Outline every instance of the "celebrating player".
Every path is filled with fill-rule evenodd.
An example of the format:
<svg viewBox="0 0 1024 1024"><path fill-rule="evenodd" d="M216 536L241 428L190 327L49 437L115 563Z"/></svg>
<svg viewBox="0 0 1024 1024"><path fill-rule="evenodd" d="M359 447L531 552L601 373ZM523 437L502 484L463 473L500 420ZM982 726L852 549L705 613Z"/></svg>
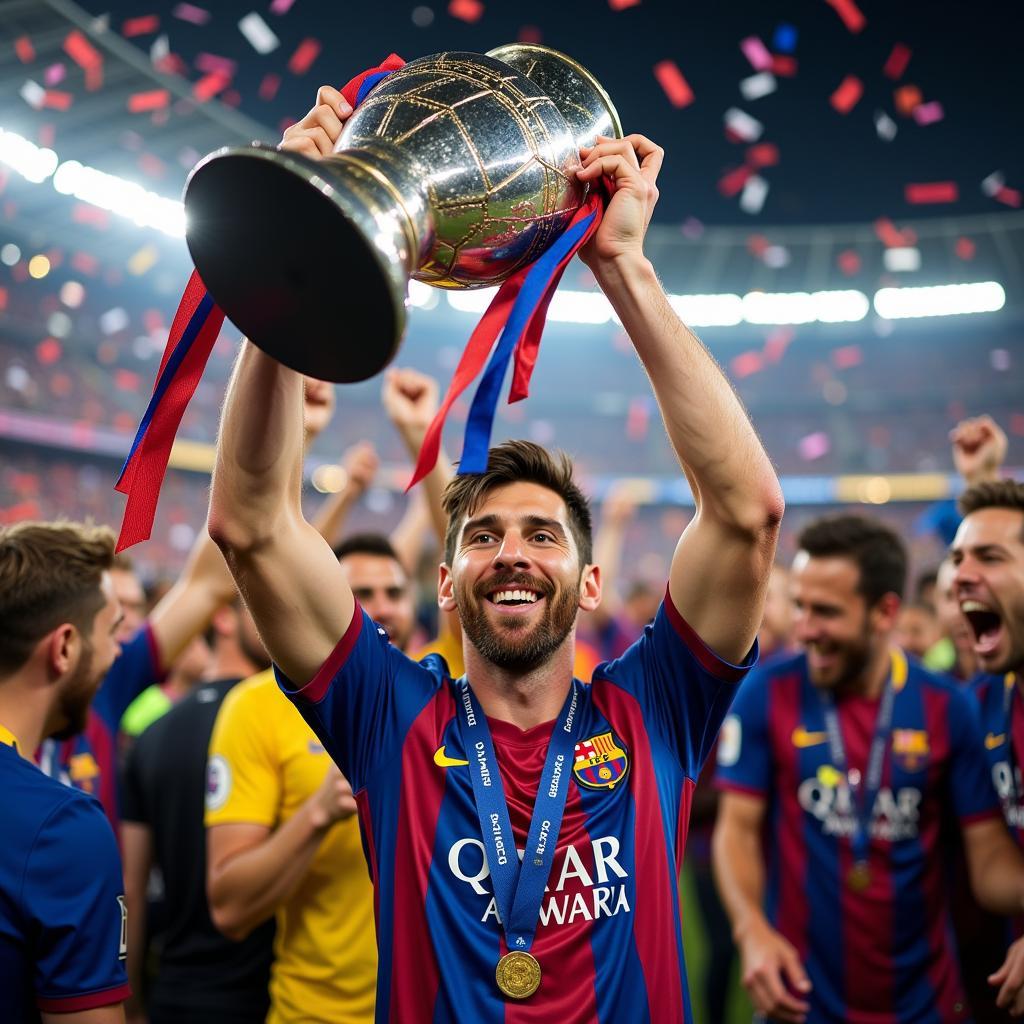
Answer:
<svg viewBox="0 0 1024 1024"><path fill-rule="evenodd" d="M524 441L492 449L486 474L458 478L447 491L448 529L438 588L440 608L459 611L467 677L452 681L437 658L418 664L403 656L360 609L330 550L301 514L301 389L298 376L245 343L233 374L221 427L209 525L249 603L284 685L351 783L360 813L377 903L379 966L376 1011L379 1021L611 1020L676 1022L690 1018L681 949L676 878L684 843L690 791L739 680L749 667L784 503L775 473L732 389L699 341L679 322L642 251L663 154L651 141L637 135L584 150L580 180L611 179L613 191L602 225L583 254L628 332L651 378L671 442L691 483L698 509L674 553L666 597L654 623L623 657L599 669L590 687L572 680L573 638L577 612L600 602L601 570L591 563L590 512L567 463ZM312 143L328 154L349 108L326 86L317 105L285 142Z"/></svg>

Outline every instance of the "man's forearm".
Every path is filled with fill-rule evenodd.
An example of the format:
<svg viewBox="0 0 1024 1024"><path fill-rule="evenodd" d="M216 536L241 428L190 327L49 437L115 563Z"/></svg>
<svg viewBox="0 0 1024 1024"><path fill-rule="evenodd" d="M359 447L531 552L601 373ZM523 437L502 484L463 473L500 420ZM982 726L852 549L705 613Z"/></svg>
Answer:
<svg viewBox="0 0 1024 1024"><path fill-rule="evenodd" d="M672 444L693 489L698 508L710 506L719 520L758 530L766 515L781 507L781 495L775 472L740 402L721 370L696 336L678 319L648 260L636 260L601 268L599 281L629 335L649 375Z"/></svg>
<svg viewBox="0 0 1024 1024"><path fill-rule="evenodd" d="M1006 844L1002 844L987 857L983 865L971 866L972 885L978 902L991 913L1010 916L1024 912L1024 858L1009 839Z"/></svg>
<svg viewBox="0 0 1024 1024"><path fill-rule="evenodd" d="M278 519L287 513L301 517L302 454L304 433L303 420L303 383L300 374L285 367L245 340L238 357L226 397L217 449L217 459L213 478L209 524L211 534L221 547L250 546L273 534Z"/></svg>
<svg viewBox="0 0 1024 1024"><path fill-rule="evenodd" d="M749 829L737 827L721 822L721 816L713 834L713 866L716 885L732 926L734 937L738 942L753 924L764 923L763 903L764 883L763 853L759 836Z"/></svg>

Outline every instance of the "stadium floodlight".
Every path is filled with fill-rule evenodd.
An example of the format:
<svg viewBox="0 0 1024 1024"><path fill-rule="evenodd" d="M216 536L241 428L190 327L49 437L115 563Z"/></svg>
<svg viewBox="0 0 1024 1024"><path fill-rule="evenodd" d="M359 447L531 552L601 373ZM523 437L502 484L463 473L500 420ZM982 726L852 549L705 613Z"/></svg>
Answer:
<svg viewBox="0 0 1024 1024"><path fill-rule="evenodd" d="M743 317L748 323L764 325L789 325L809 323L818 321L827 323L856 322L865 318L870 307L867 296L855 290L784 293L752 292L743 297Z"/></svg>
<svg viewBox="0 0 1024 1024"><path fill-rule="evenodd" d="M547 318L552 321L569 322L585 324L600 324L608 322L612 318L613 312L610 302L603 293L590 291L557 290L552 298L548 311Z"/></svg>
<svg viewBox="0 0 1024 1024"><path fill-rule="evenodd" d="M734 326L743 320L743 306L741 297L736 294L707 294L687 295L671 294L668 296L670 304L683 322L692 327L723 326Z"/></svg>
<svg viewBox="0 0 1024 1024"><path fill-rule="evenodd" d="M457 311L478 314L484 312L496 294L498 289L492 288L451 291L447 292L447 299L450 306Z"/></svg>
<svg viewBox="0 0 1024 1024"><path fill-rule="evenodd" d="M58 156L53 150L39 147L27 139L16 133L0 129L0 161L10 167L32 183L41 183L53 174L58 164Z"/></svg>
<svg viewBox="0 0 1024 1024"><path fill-rule="evenodd" d="M881 289L874 295L874 307L879 316L886 319L893 319L956 315L999 311L1005 305L1005 291L997 281L918 287L890 288Z"/></svg>
<svg viewBox="0 0 1024 1024"><path fill-rule="evenodd" d="M436 307L438 300L438 290L416 280L410 280L407 295L409 305L417 308L430 309Z"/></svg>
<svg viewBox="0 0 1024 1024"><path fill-rule="evenodd" d="M825 323L857 322L866 318L870 308L870 302L865 294L857 290L832 290L812 293L811 298L816 320Z"/></svg>

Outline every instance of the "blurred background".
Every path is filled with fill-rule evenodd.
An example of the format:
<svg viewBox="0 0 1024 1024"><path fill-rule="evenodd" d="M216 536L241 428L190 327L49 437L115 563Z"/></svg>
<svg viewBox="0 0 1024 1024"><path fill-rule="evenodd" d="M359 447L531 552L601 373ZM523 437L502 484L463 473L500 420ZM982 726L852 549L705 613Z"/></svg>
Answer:
<svg viewBox="0 0 1024 1024"><path fill-rule="evenodd" d="M0 0L0 522L65 516L119 523L124 500L112 487L149 395L178 299L190 271L179 198L188 171L202 155L221 146L274 140L313 104L319 84L340 84L393 51L408 59L447 49L482 51L513 40L545 43L570 54L593 72L613 98L627 131L643 132L667 150L648 251L677 307L732 377L783 479L788 505L781 557L805 519L841 505L870 506L909 538L917 573L938 564L957 490L947 433L963 417L989 412L1009 435L1008 473L1024 465L1022 302L1024 152L1017 99L1024 89L1015 7L990 0L939 3L832 0L682 4L656 0L383 2L359 7L288 0L197 5L160 0L78 5L65 0ZM572 453L596 502L626 479L640 508L626 532L623 580L660 580L691 505L632 347L581 263L569 268L552 308L530 399L500 410L494 437L523 436ZM227 323L179 433L152 540L132 551L144 578L174 577L203 522L218 412L238 336ZM379 380L339 390L339 413L308 459L310 509L339 483L333 466L356 440L372 440L383 463L351 526L393 527L406 507L407 458L379 406ZM488 295L413 288L409 333L397 361L447 381ZM346 282L322 301L337 306L338 344L359 344L345 333ZM456 456L467 405L458 403L446 441Z"/></svg>

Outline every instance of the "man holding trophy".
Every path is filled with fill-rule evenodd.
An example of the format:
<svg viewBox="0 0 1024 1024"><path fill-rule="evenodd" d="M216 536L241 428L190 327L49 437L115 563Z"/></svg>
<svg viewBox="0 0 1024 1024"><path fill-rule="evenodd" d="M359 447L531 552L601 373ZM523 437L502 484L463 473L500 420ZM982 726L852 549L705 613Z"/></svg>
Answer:
<svg viewBox="0 0 1024 1024"><path fill-rule="evenodd" d="M677 884L692 790L739 682L756 660L756 636L783 510L783 498L770 462L727 380L697 338L679 321L643 251L643 241L656 202L663 151L641 135L613 138L613 131L575 148L565 178L577 189L606 182L610 196L600 225L580 251L632 340L652 382L667 431L696 500L696 512L674 553L665 599L652 626L620 659L599 667L590 686L571 678L576 616L601 602L601 567L591 564L591 522L586 500L572 479L571 463L527 442L511 441L490 450L486 471L458 476L447 489L448 534L438 582L438 606L461 616L466 676L453 680L437 655L414 663L359 608L329 547L302 515L302 379L271 354L252 327L231 315L262 347L243 341L224 407L208 524L259 627L283 687L349 780L356 797L376 899L379 963L377 1021L534 1021L690 1021L680 933ZM331 157L354 105L325 85L308 115L285 133L283 159ZM440 258L435 236L402 228L396 251L407 245L436 278L487 258L474 240ZM314 299L336 324L363 323L371 295L339 278ZM494 258L516 261L515 237ZM446 201L431 191L436 224ZM355 328L347 342L359 350L364 340ZM268 294L263 314L276 315ZM419 215L406 199L410 224ZM366 180L384 178L370 166Z"/></svg>

